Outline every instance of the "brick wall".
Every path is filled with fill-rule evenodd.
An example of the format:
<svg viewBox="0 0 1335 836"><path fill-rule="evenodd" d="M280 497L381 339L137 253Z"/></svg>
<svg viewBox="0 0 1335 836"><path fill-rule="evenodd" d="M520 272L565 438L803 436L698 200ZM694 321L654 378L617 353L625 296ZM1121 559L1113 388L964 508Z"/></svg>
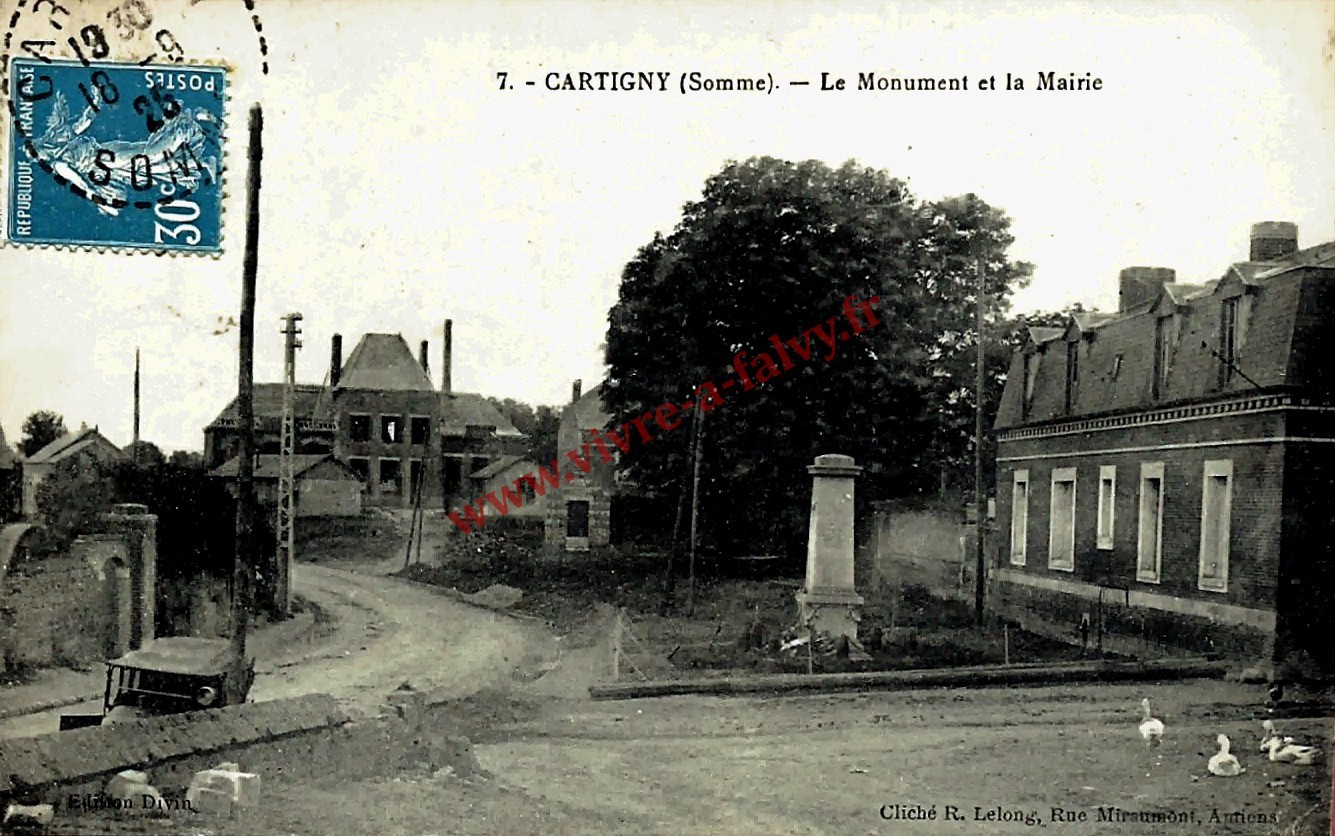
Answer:
<svg viewBox="0 0 1335 836"><path fill-rule="evenodd" d="M1329 640L1335 633L1335 610L1329 605L1335 593L1335 444L1314 442L1296 443L1287 444L1285 465L1287 478L1283 499L1283 543L1278 592L1279 622L1277 628L1278 655L1301 673L1305 670L1335 672L1335 644ZM1332 438L1330 418L1308 413L1295 429L1294 436Z"/></svg>
<svg viewBox="0 0 1335 836"><path fill-rule="evenodd" d="M335 406L340 429L335 448L336 457L344 461L353 458L369 459L369 483L366 498L367 505L411 507L413 498L410 492L410 461L421 460L424 468L423 502L439 500L441 493L440 448L440 393L428 391L381 391L340 389L336 391ZM379 479L380 459L398 459L400 468L402 488L398 494L382 491ZM393 416L402 419L401 441L392 443L381 442L381 416ZM352 441L350 436L351 422L349 417L354 414L370 416L370 441ZM411 444L411 416L425 416L430 418L430 429L426 444Z"/></svg>
<svg viewBox="0 0 1335 836"><path fill-rule="evenodd" d="M1024 584L1004 583L995 598L995 608L1058 626L1067 638L1078 634L1080 619L1091 610L1089 591L1104 587L1105 629L1137 642L1196 650L1268 655L1272 652L1280 561L1286 528L1284 506L1286 479L1286 445L1275 441L1233 442L1248 439L1272 439L1285 435L1284 411L1249 413L1234 412L1208 416L1177 416L1178 420L1048 437L1003 440L999 446L997 496L1000 551L997 567L1032 579ZM1227 591L1202 591L1198 585L1205 462L1218 460L1232 462L1232 491ZM1163 517L1160 577L1157 583L1136 579L1141 464L1163 463ZM1074 570L1048 568L1053 470L1075 467L1076 491ZM1013 476L1018 469L1028 470L1029 492L1026 562L1022 568L1010 565ZM1100 467L1116 467L1112 549L1098 549L1097 524ZM1137 592L1145 606L1124 605ZM1107 603L1119 597L1124 606Z"/></svg>

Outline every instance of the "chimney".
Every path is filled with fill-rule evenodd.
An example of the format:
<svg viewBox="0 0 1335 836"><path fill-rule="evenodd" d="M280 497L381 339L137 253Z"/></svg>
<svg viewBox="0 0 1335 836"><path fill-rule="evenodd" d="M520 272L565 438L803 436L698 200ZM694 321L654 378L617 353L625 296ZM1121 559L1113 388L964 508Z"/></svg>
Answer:
<svg viewBox="0 0 1335 836"><path fill-rule="evenodd" d="M428 344L428 340L422 340L420 343L419 356L419 361L423 371L429 375Z"/></svg>
<svg viewBox="0 0 1335 836"><path fill-rule="evenodd" d="M1251 227L1249 261L1256 262L1263 262L1280 260L1298 251L1298 237L1296 224L1288 222L1280 222L1268 221L1256 223Z"/></svg>
<svg viewBox="0 0 1335 836"><path fill-rule="evenodd" d="M452 394L451 370L452 364L452 320L446 318L444 326L443 371L442 392L446 394Z"/></svg>
<svg viewBox="0 0 1335 836"><path fill-rule="evenodd" d="M329 376L331 389L336 387L340 381L342 361L342 339L340 334L334 334L332 338L331 349L331 356Z"/></svg>
<svg viewBox="0 0 1335 836"><path fill-rule="evenodd" d="M1125 268L1119 273L1119 300L1118 311L1121 312L1154 299L1163 285L1175 281L1175 270L1171 268L1138 266Z"/></svg>
<svg viewBox="0 0 1335 836"><path fill-rule="evenodd" d="M573 382L572 389L572 403L576 402L580 399L582 392L582 380L577 379Z"/></svg>

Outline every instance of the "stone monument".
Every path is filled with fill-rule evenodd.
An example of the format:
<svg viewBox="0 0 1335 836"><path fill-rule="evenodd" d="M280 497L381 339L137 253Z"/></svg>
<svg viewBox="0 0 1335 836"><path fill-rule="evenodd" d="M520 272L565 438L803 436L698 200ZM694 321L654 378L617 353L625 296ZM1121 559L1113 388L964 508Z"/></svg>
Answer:
<svg viewBox="0 0 1335 836"><path fill-rule="evenodd" d="M817 634L828 634L831 638L846 637L857 648L857 628L864 599L855 590L854 563L854 479L862 470L850 456L830 454L818 456L808 470L813 480L805 585L796 595L799 608L799 625L804 631L809 628Z"/></svg>

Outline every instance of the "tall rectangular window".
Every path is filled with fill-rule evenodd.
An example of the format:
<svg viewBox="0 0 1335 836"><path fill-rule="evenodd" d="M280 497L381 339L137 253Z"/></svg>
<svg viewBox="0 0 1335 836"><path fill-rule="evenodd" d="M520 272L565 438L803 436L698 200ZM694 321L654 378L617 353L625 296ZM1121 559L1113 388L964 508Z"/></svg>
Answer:
<svg viewBox="0 0 1335 836"><path fill-rule="evenodd" d="M1024 566L1026 562L1029 492L1029 474L1027 470L1016 470L1013 477L1011 529L1011 541L1010 564L1017 566Z"/></svg>
<svg viewBox="0 0 1335 836"><path fill-rule="evenodd" d="M1109 550L1113 549L1115 519L1116 466L1101 466L1099 470L1099 484L1097 514L1097 548L1101 550Z"/></svg>
<svg viewBox="0 0 1335 836"><path fill-rule="evenodd" d="M1198 587L1202 590L1222 592L1227 590L1230 552L1232 460L1205 461L1202 500Z"/></svg>
<svg viewBox="0 0 1335 836"><path fill-rule="evenodd" d="M1067 414L1074 413L1078 381L1078 358L1079 340L1067 342L1066 384L1065 389L1065 410Z"/></svg>
<svg viewBox="0 0 1335 836"><path fill-rule="evenodd" d="M1137 580L1150 583L1160 583L1164 492L1164 467L1161 462L1141 464L1137 537Z"/></svg>
<svg viewBox="0 0 1335 836"><path fill-rule="evenodd" d="M422 416L412 416L410 419L410 444L417 446L427 445L429 443L430 431L430 418Z"/></svg>
<svg viewBox="0 0 1335 836"><path fill-rule="evenodd" d="M396 459L382 459L378 461L379 491L380 495L401 495L403 488L400 461Z"/></svg>
<svg viewBox="0 0 1335 836"><path fill-rule="evenodd" d="M385 415L381 417L381 426L380 439L382 443L398 443L402 442L402 438L403 420L401 416Z"/></svg>
<svg viewBox="0 0 1335 836"><path fill-rule="evenodd" d="M1221 316L1219 340L1219 353L1220 357L1219 380L1221 386L1228 384L1235 376L1239 331L1239 310L1240 296L1222 300L1221 306Z"/></svg>
<svg viewBox="0 0 1335 836"><path fill-rule="evenodd" d="M1050 530L1048 568L1066 571L1074 571L1075 508L1076 496L1076 468L1060 468L1053 471L1051 485Z"/></svg>
<svg viewBox="0 0 1335 836"><path fill-rule="evenodd" d="M368 414L351 414L349 417L349 437L351 441L358 442L365 442L370 440L371 436L371 416Z"/></svg>

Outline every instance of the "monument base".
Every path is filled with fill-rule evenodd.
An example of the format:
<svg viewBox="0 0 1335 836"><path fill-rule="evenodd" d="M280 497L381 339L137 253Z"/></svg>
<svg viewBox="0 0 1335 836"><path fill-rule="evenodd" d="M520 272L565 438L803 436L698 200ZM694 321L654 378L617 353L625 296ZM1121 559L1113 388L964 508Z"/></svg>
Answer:
<svg viewBox="0 0 1335 836"><path fill-rule="evenodd" d="M832 637L846 636L856 644L857 640L857 627L861 616L860 609L864 602L864 598L852 590L829 588L816 588L811 590L803 589L795 594L799 609L799 623L804 629L809 627L817 634L827 634Z"/></svg>

